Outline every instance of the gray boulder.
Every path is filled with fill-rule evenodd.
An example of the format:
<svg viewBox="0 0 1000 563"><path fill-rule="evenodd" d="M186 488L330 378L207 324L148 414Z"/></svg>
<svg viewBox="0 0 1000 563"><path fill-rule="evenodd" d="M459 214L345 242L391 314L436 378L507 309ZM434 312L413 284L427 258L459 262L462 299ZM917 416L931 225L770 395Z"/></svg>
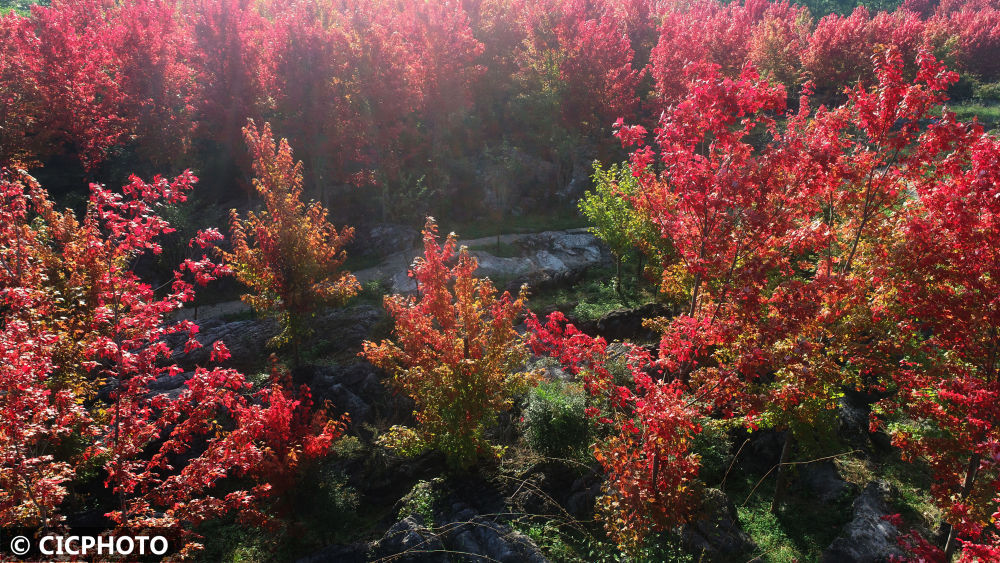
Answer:
<svg viewBox="0 0 1000 563"><path fill-rule="evenodd" d="M867 436L869 427L869 418L870 408L853 400L850 396L846 395L840 398L838 409L838 429L841 436L848 439L863 439Z"/></svg>
<svg viewBox="0 0 1000 563"><path fill-rule="evenodd" d="M392 254L402 249L408 249L416 247L421 237L419 230L409 226L397 224L379 224L367 228L360 232L356 232L347 254L354 256L371 256L384 257Z"/></svg>
<svg viewBox="0 0 1000 563"><path fill-rule="evenodd" d="M762 429L745 434L741 434L735 439L736 443L740 443L744 436L749 440L743 448L739 456L737 462L743 471L750 473L762 473L768 471L778 463L785 438L784 432Z"/></svg>
<svg viewBox="0 0 1000 563"><path fill-rule="evenodd" d="M182 387L195 373L190 371L172 375L164 375L149 383L148 387L151 392L158 393L169 391Z"/></svg>
<svg viewBox="0 0 1000 563"><path fill-rule="evenodd" d="M543 563L547 561L539 548L526 536L495 520L478 514L470 508L459 503L452 508L458 509L447 520L441 529L453 560L470 562L535 563Z"/></svg>
<svg viewBox="0 0 1000 563"><path fill-rule="evenodd" d="M583 229L564 231L549 231L533 234L500 236L500 242L519 248L518 256L500 257L490 252L489 247L497 242L496 237L460 241L462 245L483 249L471 251L480 264L475 274L479 277L489 277L507 289L516 290L525 283L533 288L572 282L590 268L610 265L612 261L610 254L598 239ZM416 253L413 249L391 255L379 266L355 272L356 277L363 282L378 280L384 281L392 293L413 293L417 289L414 280L407 275Z"/></svg>
<svg viewBox="0 0 1000 563"><path fill-rule="evenodd" d="M380 539L369 544L331 545L301 560L308 563L319 563L329 561L373 561L509 563L546 563L546 559L537 545L527 536L512 529L506 522L503 509L499 505L490 509L474 508L465 502L456 500L456 492L443 479L437 478L430 481L421 481L395 505L400 519L393 524ZM486 499L488 506L493 501Z"/></svg>
<svg viewBox="0 0 1000 563"><path fill-rule="evenodd" d="M351 418L351 428L357 430L365 423L374 421L377 409L394 410L400 412L408 412L412 410L412 404L405 395L392 393L382 380L385 373L366 361L355 361L350 363L331 365L306 365L293 370L292 375L296 382L307 384L312 392L313 400L320 404L329 400L332 413L349 413Z"/></svg>
<svg viewBox="0 0 1000 563"><path fill-rule="evenodd" d="M508 242L519 249L520 256L507 258L496 257L487 250L479 250L471 252L479 262L478 276L507 281L507 289L516 290L523 284L527 284L533 288L571 282L590 268L611 264L611 256L596 237L582 229L565 231L548 231L534 234L507 236ZM488 246L496 239L489 238L462 242L470 246Z"/></svg>
<svg viewBox="0 0 1000 563"><path fill-rule="evenodd" d="M717 489L707 489L704 493L701 512L695 520L681 528L681 538L686 547L694 553L700 554L701 560L722 562L736 560L742 555L750 552L757 547L741 527L734 507L725 493Z"/></svg>
<svg viewBox="0 0 1000 563"><path fill-rule="evenodd" d="M403 562L436 562L447 563L449 559L446 553L445 547L438 534L434 533L425 526L420 516L413 514L395 523L377 543L375 549L375 558Z"/></svg>
<svg viewBox="0 0 1000 563"><path fill-rule="evenodd" d="M478 250L471 253L478 261L477 277L488 277L494 280L516 280L525 278L539 267L529 257L498 257L486 251Z"/></svg>
<svg viewBox="0 0 1000 563"><path fill-rule="evenodd" d="M200 322L200 331L195 337L202 347L185 352L186 337L175 335L166 340L172 348L171 360L186 370L192 370L197 366L208 367L213 343L220 340L224 342L232 357L222 365L247 371L261 368L272 351L267 345L269 340L279 334L281 328L274 319L250 319L228 322L217 318ZM362 341L367 338L375 324L383 317L384 313L372 306L367 304L338 309L322 309L312 320L315 340L329 344L330 351L360 349Z"/></svg>
<svg viewBox="0 0 1000 563"><path fill-rule="evenodd" d="M812 497L825 504L829 504L842 500L846 501L856 493L858 487L842 479L837 472L835 465L829 461L824 461L807 464L800 467L797 480L797 485L808 490Z"/></svg>
<svg viewBox="0 0 1000 563"><path fill-rule="evenodd" d="M821 561L825 563L847 562L876 563L887 561L894 555L903 555L896 542L898 529L883 517L891 514L888 503L893 493L890 485L883 481L875 481L868 484L853 504L853 517L840 534L822 554Z"/></svg>
<svg viewBox="0 0 1000 563"><path fill-rule="evenodd" d="M567 511L576 518L583 520L592 519L594 514L596 499L601 494L604 481L602 473L594 470L576 479L572 484L565 505Z"/></svg>
<svg viewBox="0 0 1000 563"><path fill-rule="evenodd" d="M591 268L611 265L611 255L595 236L582 229L566 231L550 231L521 237L515 244L520 247L532 264L530 272L524 275L510 275L514 280L508 287L525 283L534 288L571 282Z"/></svg>
<svg viewBox="0 0 1000 563"><path fill-rule="evenodd" d="M199 366L209 367L212 345L217 341L223 341L231 354L230 359L225 363L226 367L232 367L242 370L249 370L263 365L270 352L266 347L267 342L281 331L278 324L270 319L257 320L251 319L228 322L218 319L210 319L199 323L199 331L194 339L202 346L185 352L185 338L170 338L167 342L174 347L170 360L189 371Z"/></svg>
<svg viewBox="0 0 1000 563"><path fill-rule="evenodd" d="M542 371L544 378L548 381L562 381L566 382L574 380L574 376L562 368L557 359L552 358L548 356L531 356L526 360L522 370L530 372L535 371Z"/></svg>

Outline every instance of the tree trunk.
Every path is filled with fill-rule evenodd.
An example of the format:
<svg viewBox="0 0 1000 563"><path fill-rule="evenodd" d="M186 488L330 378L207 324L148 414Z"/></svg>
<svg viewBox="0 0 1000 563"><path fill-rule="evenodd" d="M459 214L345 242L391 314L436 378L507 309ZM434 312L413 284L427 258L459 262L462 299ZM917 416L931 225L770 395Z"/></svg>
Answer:
<svg viewBox="0 0 1000 563"><path fill-rule="evenodd" d="M695 275L694 286L692 290L692 294L690 299L688 316L693 317L696 311L700 288L701 282L701 273Z"/></svg>
<svg viewBox="0 0 1000 563"><path fill-rule="evenodd" d="M660 499L660 489L658 485L658 479L660 459L659 451L654 453L654 457L652 467L652 485L654 493L654 501L658 503Z"/></svg>
<svg viewBox="0 0 1000 563"><path fill-rule="evenodd" d="M625 296L622 281L622 275L621 271L622 263L622 258L615 254L615 277L616 291L623 305L628 306L627 300Z"/></svg>
<svg viewBox="0 0 1000 563"><path fill-rule="evenodd" d="M971 493L981 460L981 456L976 452L970 458L966 474L961 493L961 499L965 499ZM945 552L945 561L951 561L958 544L956 531L954 525L949 525L949 531L944 550Z"/></svg>
<svg viewBox="0 0 1000 563"><path fill-rule="evenodd" d="M791 448L794 439L791 430L786 430L785 434L785 438L779 462L776 487L770 511L773 514L777 515L781 506L787 485L787 480L788 470L786 465L790 456Z"/></svg>

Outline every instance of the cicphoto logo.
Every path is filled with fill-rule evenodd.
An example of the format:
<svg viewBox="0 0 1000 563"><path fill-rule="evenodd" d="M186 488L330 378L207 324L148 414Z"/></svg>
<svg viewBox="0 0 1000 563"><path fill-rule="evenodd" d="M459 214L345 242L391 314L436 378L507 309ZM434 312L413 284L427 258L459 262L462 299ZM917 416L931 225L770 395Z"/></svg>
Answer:
<svg viewBox="0 0 1000 563"><path fill-rule="evenodd" d="M35 555L46 557L82 557L97 558L122 556L131 557L164 556L170 549L170 541L163 535L114 535L50 534L37 537L22 534L7 537L0 545L8 549L10 553L16 557Z"/></svg>

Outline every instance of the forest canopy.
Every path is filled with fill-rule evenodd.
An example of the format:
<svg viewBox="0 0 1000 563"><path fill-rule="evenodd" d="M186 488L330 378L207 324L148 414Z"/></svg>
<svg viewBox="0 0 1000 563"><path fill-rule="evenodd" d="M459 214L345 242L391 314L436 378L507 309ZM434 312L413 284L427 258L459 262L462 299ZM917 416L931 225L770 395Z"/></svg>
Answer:
<svg viewBox="0 0 1000 563"><path fill-rule="evenodd" d="M18 0L0 4L0 526L32 533L166 534L174 557L201 560L374 560L466 556L482 560L845 560L1000 561L1000 5L999 1L431 0ZM439 225L461 225L481 237L465 245L469 232L439 236Z"/></svg>

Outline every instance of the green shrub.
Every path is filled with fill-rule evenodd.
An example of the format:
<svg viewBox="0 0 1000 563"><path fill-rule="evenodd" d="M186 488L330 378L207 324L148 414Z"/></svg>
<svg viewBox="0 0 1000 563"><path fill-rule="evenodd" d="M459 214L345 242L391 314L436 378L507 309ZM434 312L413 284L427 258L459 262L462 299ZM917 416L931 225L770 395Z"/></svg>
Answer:
<svg viewBox="0 0 1000 563"><path fill-rule="evenodd" d="M979 83L974 86L973 97L979 100L1000 101L1000 82L993 82L991 83Z"/></svg>
<svg viewBox="0 0 1000 563"><path fill-rule="evenodd" d="M645 563L660 562L683 563L693 563L698 560L685 549L678 534L672 530L648 535L635 554L630 556L622 553L615 543L605 538L597 537L588 538L583 550L586 554L584 561L595 563L633 563L640 562Z"/></svg>
<svg viewBox="0 0 1000 563"><path fill-rule="evenodd" d="M949 99L956 101L967 100L973 97L975 88L975 82L969 75L962 75L957 82L953 83L949 88L947 92Z"/></svg>
<svg viewBox="0 0 1000 563"><path fill-rule="evenodd" d="M308 470L301 476L298 484L294 491L293 504L295 513L292 519L296 533L288 535L289 548L307 548L312 545L324 545L347 541L355 532L361 520L359 511L361 507L360 494L349 482L349 475L332 459L328 459L327 463ZM351 447L348 442L340 445L347 448Z"/></svg>
<svg viewBox="0 0 1000 563"><path fill-rule="evenodd" d="M400 500L401 507L397 516L402 519L412 515L419 516L426 526L433 526L435 522L434 514L436 506L441 502L439 489L443 486L443 482L439 477L428 481L420 480L408 494Z"/></svg>
<svg viewBox="0 0 1000 563"><path fill-rule="evenodd" d="M558 457L568 456L578 453L587 445L588 433L588 421L585 414L585 397L583 389L578 385L555 381L541 384L530 392L523 414L526 441L533 450L545 456Z"/></svg>
<svg viewBox="0 0 1000 563"><path fill-rule="evenodd" d="M586 294L581 296L579 303L573 308L573 314L578 318L584 320L598 320L610 312L622 309L622 302L614 280L605 282L597 281L587 284L584 290Z"/></svg>
<svg viewBox="0 0 1000 563"><path fill-rule="evenodd" d="M702 431L695 436L692 449L701 457L699 475L703 481L710 486L717 486L722 482L729 467L733 460L733 442L728 432L728 427L719 421L706 419L702 421Z"/></svg>
<svg viewBox="0 0 1000 563"><path fill-rule="evenodd" d="M648 214L637 209L629 198L640 190L637 178L633 176L627 163L613 164L606 169L597 160L593 164L594 173L592 177L593 189L585 193L577 205L590 224L590 232L605 242L615 259L615 287L623 302L628 302L625 293L626 279L625 270L634 273L636 285L640 283L644 271L650 268L656 273L673 253L669 243L661 235L660 228L651 221Z"/></svg>

